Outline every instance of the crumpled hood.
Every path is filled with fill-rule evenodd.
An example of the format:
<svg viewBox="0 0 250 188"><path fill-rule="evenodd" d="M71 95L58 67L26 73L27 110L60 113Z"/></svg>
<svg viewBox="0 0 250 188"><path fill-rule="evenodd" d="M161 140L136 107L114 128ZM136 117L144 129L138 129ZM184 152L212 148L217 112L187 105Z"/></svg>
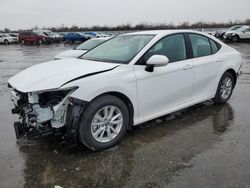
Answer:
<svg viewBox="0 0 250 188"><path fill-rule="evenodd" d="M110 70L116 67L119 64L109 63L105 63L86 60L72 58L72 59L59 60L47 62L32 66L12 77L8 82L13 88L19 90L17 91L26 92L41 91L45 90L56 89L68 82L76 78L104 71Z"/></svg>
<svg viewBox="0 0 250 188"><path fill-rule="evenodd" d="M59 55L56 55L55 59L71 58L76 58L82 55L88 51L86 50L67 50L63 52L58 54Z"/></svg>

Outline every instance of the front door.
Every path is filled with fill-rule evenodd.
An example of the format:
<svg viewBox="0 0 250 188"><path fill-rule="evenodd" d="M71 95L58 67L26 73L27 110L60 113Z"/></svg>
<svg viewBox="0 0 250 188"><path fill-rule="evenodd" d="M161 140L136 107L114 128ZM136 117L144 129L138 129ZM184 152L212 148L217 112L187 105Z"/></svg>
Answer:
<svg viewBox="0 0 250 188"><path fill-rule="evenodd" d="M194 79L193 70L191 64L191 60L187 60L187 55L185 43L184 36L183 34L177 34L169 36L162 39L156 44L139 60L138 64L134 66L134 71L136 76L137 82L139 114L139 119L144 118L162 115L169 110L173 109L186 103L190 102L191 98ZM166 55L169 59L169 64L165 66L161 67L155 67L153 72L149 72L145 71L146 61L153 55Z"/></svg>

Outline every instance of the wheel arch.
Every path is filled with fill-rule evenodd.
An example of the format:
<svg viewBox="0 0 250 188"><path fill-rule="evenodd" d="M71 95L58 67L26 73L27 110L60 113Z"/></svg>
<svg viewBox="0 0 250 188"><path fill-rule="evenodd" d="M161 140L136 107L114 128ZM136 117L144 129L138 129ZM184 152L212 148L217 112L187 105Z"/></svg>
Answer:
<svg viewBox="0 0 250 188"><path fill-rule="evenodd" d="M129 98L129 97L124 94L120 92L114 91L109 91L111 92L106 92L99 95L92 99L90 102L102 96L107 95L115 96L116 97L123 101L127 107L129 112L129 124L127 128L127 130L131 131L130 130L132 129L134 122L134 107L132 102Z"/></svg>
<svg viewBox="0 0 250 188"><path fill-rule="evenodd" d="M231 68L229 69L228 69L222 74L225 74L227 72L231 73L234 79L234 86L233 86L234 88L237 82L237 74L235 70Z"/></svg>
<svg viewBox="0 0 250 188"><path fill-rule="evenodd" d="M236 33L233 37L236 36L238 39L239 41L241 39L239 34Z"/></svg>

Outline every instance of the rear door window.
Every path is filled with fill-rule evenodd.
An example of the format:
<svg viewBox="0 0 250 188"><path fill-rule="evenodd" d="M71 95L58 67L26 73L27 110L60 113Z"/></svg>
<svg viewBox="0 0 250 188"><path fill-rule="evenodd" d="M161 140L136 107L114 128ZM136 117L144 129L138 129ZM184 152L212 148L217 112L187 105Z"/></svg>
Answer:
<svg viewBox="0 0 250 188"><path fill-rule="evenodd" d="M210 39L209 41L210 41L211 46L212 54L216 53L220 48L220 45L214 41Z"/></svg>
<svg viewBox="0 0 250 188"><path fill-rule="evenodd" d="M190 39L192 47L193 55L194 58L199 57L207 56L212 54L212 49L210 45L209 39L206 37L201 35L195 34L189 34Z"/></svg>

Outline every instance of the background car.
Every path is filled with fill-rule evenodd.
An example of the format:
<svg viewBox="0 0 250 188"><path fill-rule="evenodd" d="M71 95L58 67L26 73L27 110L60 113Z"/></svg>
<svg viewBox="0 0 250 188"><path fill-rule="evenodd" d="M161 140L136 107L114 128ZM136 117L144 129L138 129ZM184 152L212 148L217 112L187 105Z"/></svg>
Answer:
<svg viewBox="0 0 250 188"><path fill-rule="evenodd" d="M71 42L72 43L77 42L81 41L79 42L83 42L89 39L83 35L83 34L75 32L71 32L69 33L68 33L63 36L63 40L67 42Z"/></svg>
<svg viewBox="0 0 250 188"><path fill-rule="evenodd" d="M101 32L85 32L84 35L85 37L90 38L98 38L107 37L111 37L111 35L108 35Z"/></svg>
<svg viewBox="0 0 250 188"><path fill-rule="evenodd" d="M45 36L45 35L38 32L34 32L30 31L31 32L23 32L19 33L18 40L20 42L23 44L28 43L39 44L46 43L50 41L49 37Z"/></svg>
<svg viewBox="0 0 250 188"><path fill-rule="evenodd" d="M111 38L109 37L105 37L103 38L96 38L90 39L86 41L80 45L70 50L67 50L55 56L54 60L69 58L75 58L79 57L91 49L92 49L102 43Z"/></svg>
<svg viewBox="0 0 250 188"><path fill-rule="evenodd" d="M225 33L223 38L227 40L229 40L233 42L238 42L239 40L250 39L250 26L243 26L239 28L239 29L231 31L228 31Z"/></svg>
<svg viewBox="0 0 250 188"><path fill-rule="evenodd" d="M35 30L34 32L38 33L43 34L48 37L50 38L51 42L60 42L61 40L61 36L59 34L55 33L50 30Z"/></svg>
<svg viewBox="0 0 250 188"><path fill-rule="evenodd" d="M13 37L8 34L0 34L0 43L4 44L17 43L17 38L15 37Z"/></svg>
<svg viewBox="0 0 250 188"><path fill-rule="evenodd" d="M233 26L228 29L220 30L216 31L215 36L216 38L220 38L223 39L224 34L228 31L234 31L238 29L244 25L236 25L234 26Z"/></svg>
<svg viewBox="0 0 250 188"><path fill-rule="evenodd" d="M54 41L54 37L47 33L42 30L33 30L34 34L35 32L36 34L44 37L44 43L50 44Z"/></svg>

